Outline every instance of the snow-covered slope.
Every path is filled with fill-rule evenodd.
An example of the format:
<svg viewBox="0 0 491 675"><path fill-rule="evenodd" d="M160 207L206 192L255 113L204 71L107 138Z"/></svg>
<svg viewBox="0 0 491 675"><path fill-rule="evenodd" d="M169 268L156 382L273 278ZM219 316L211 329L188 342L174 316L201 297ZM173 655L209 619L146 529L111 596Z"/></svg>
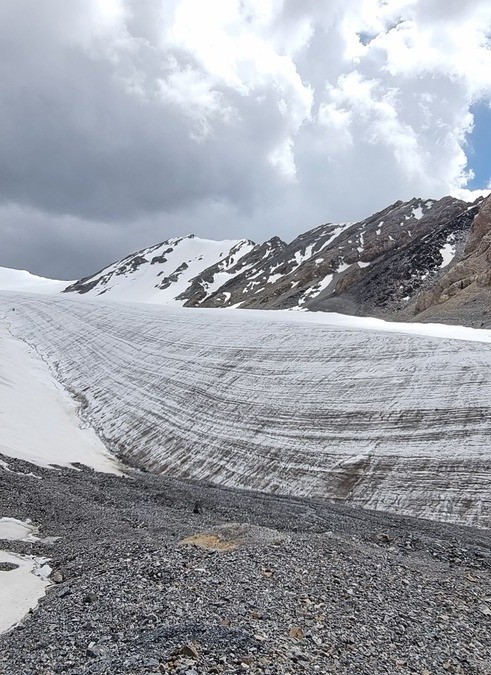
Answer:
<svg viewBox="0 0 491 675"><path fill-rule="evenodd" d="M216 280L213 276L208 280L211 289L215 287L221 274L223 274L253 248L254 244L247 240L233 240L215 241L197 238L193 234L186 237L171 239L133 254L105 268L97 274L83 279L67 288L65 292L75 292L91 297L104 295L105 299L119 301L183 305L186 299L179 297L188 290L191 283L205 268L215 267Z"/></svg>
<svg viewBox="0 0 491 675"><path fill-rule="evenodd" d="M112 448L134 464L167 474L211 481L231 486L344 500L373 508L452 521L491 526L491 468L489 440L491 433L491 332L441 326L388 324L318 313L189 310L178 308L79 301L65 297L16 297L15 312L6 312L12 331L32 344L57 371L59 377L84 403L84 411ZM8 309L13 300L0 297L0 305Z"/></svg>
<svg viewBox="0 0 491 675"><path fill-rule="evenodd" d="M119 473L117 465L93 430L82 425L77 413L77 406L68 394L54 379L45 363L24 342L14 339L8 332L4 321L0 321L0 453L5 456L22 459L42 466L59 465L67 466L72 463L82 463L104 472ZM14 316L14 309L22 296L17 295L11 298L4 309ZM9 469L8 461L2 460L2 467Z"/></svg>
<svg viewBox="0 0 491 675"><path fill-rule="evenodd" d="M0 290L7 291L20 291L30 293L34 293L51 294L60 292L72 282L68 281L62 281L54 280L34 275L27 271L0 267Z"/></svg>

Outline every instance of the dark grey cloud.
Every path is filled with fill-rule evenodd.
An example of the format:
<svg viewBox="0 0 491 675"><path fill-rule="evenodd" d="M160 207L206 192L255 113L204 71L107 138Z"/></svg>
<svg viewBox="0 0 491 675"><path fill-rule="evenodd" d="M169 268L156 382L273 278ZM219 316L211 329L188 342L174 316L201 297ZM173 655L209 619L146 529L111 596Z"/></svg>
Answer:
<svg viewBox="0 0 491 675"><path fill-rule="evenodd" d="M161 62L156 66L151 49L141 48L138 55L144 62L138 65L146 79L140 80L141 96L128 91L128 85L107 60L92 57L79 48L63 46L53 55L54 44L43 33L30 48L30 57L18 60L18 46L3 58L3 69L16 75L2 79L4 85L0 91L0 198L4 203L15 202L55 214L67 214L111 221L132 219L146 213L169 211L205 198L227 199L246 205L260 197L266 183L274 187L275 173L266 160L267 151L274 148L282 120L277 108L279 94L271 89L257 90L254 97L241 98L224 88L217 93L226 104L240 110L236 120L212 119L213 132L200 138L199 121L187 117L181 106L161 98L155 90L157 77L164 80L177 69L164 66L169 60L180 68L195 68L198 76L204 77L188 56L169 51L160 55Z"/></svg>
<svg viewBox="0 0 491 675"><path fill-rule="evenodd" d="M120 227L108 225L100 222L86 221L67 216L55 217L51 214L15 207L7 207L0 210L2 245L0 249L0 266L27 269L39 275L70 280L79 278L96 271L115 259L122 257L135 247L138 248L138 233L131 230L122 231Z"/></svg>

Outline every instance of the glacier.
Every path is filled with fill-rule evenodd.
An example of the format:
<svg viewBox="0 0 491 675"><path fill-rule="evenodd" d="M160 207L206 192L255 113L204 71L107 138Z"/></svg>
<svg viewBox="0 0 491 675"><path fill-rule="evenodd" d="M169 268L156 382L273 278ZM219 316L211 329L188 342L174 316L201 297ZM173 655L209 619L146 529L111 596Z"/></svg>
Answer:
<svg viewBox="0 0 491 675"><path fill-rule="evenodd" d="M81 414L95 428L107 447L130 464L150 471L228 486L276 493L338 500L369 508L439 520L490 527L491 469L489 440L491 432L491 331L445 326L390 324L380 321L320 313L186 309L169 306L117 303L20 294L0 294L0 312L13 335L26 341L48 365L81 406Z"/></svg>

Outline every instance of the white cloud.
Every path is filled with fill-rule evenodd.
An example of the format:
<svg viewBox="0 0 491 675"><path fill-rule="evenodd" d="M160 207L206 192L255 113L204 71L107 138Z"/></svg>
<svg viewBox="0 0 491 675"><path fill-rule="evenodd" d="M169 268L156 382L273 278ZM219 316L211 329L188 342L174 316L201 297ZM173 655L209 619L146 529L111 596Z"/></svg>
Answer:
<svg viewBox="0 0 491 675"><path fill-rule="evenodd" d="M463 201L472 202L481 197L488 197L491 193L491 187L489 184L486 189L481 189L471 190L463 188L451 190L451 195L459 199L462 199Z"/></svg>

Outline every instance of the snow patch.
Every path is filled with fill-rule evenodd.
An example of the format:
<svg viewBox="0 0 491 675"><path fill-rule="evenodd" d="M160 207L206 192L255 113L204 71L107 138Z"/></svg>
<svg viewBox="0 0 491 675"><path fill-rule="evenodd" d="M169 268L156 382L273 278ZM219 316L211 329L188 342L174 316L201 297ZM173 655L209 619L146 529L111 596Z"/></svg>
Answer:
<svg viewBox="0 0 491 675"><path fill-rule="evenodd" d="M246 240L238 242L236 246L229 249L233 252L220 262L220 271L215 274L212 282L206 284L206 296L201 302L217 291L226 283L236 276L228 271L230 269L242 258L253 249L254 244ZM247 268L242 268L241 273L253 266L251 265ZM201 255L200 261L204 258ZM219 256L223 256L222 252Z"/></svg>
<svg viewBox="0 0 491 675"><path fill-rule="evenodd" d="M280 274L273 274L275 275L271 275L266 281L267 284L273 284L284 277L284 275Z"/></svg>
<svg viewBox="0 0 491 675"><path fill-rule="evenodd" d="M10 470L9 466L4 460L0 459L0 467L9 472L12 473L11 468Z"/></svg>
<svg viewBox="0 0 491 675"><path fill-rule="evenodd" d="M300 299L299 301L299 305L303 305L309 300L316 297L324 290L329 286L333 278L333 275L328 275L319 282L308 288Z"/></svg>
<svg viewBox="0 0 491 675"><path fill-rule="evenodd" d="M304 261L310 259L312 255L312 251L314 244L309 244L311 245L308 245L303 253L300 251L295 251L294 255L296 264L296 267L300 266Z"/></svg>
<svg viewBox="0 0 491 675"><path fill-rule="evenodd" d="M49 583L44 573L40 574L41 570L47 571L45 564L45 559L38 559L34 557L15 554L0 550L0 562L10 563L18 567L9 571L0 571L0 598L1 602L0 623L0 633L7 631L21 621L28 612L36 607L38 600L45 594L45 590Z"/></svg>
<svg viewBox="0 0 491 675"><path fill-rule="evenodd" d="M232 277L226 272L241 258L253 248L253 244L246 240L228 240L218 241L202 239L192 236L171 239L114 263L89 279L88 282L99 280L99 284L81 296L89 298L99 296L112 301L182 306L187 299L176 299L187 291L193 279L198 276L206 269L218 264L220 269L215 275L212 282L205 285L206 295L211 295ZM137 265L132 264L139 258L144 260Z"/></svg>
<svg viewBox="0 0 491 675"><path fill-rule="evenodd" d="M453 260L456 252L456 248L454 243L447 243L440 249L440 253L443 259L440 268L444 268L448 266Z"/></svg>
<svg viewBox="0 0 491 675"><path fill-rule="evenodd" d="M2 517L0 520L0 539L23 541L37 541L40 539L36 536L38 533L38 529L32 525L30 521L23 522L14 518Z"/></svg>

